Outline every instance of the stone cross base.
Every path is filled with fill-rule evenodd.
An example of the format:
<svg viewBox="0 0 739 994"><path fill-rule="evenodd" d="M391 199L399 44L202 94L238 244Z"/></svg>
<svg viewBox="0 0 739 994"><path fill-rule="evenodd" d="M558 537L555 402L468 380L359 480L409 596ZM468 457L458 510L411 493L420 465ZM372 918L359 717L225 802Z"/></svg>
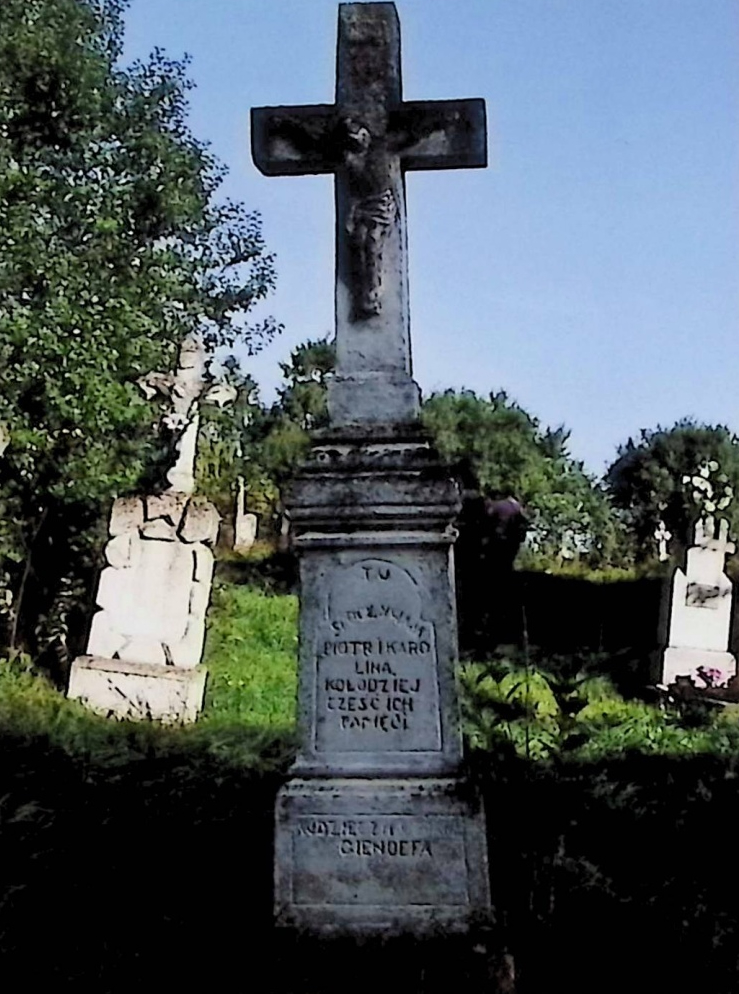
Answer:
<svg viewBox="0 0 739 994"><path fill-rule="evenodd" d="M279 791L276 813L276 904L278 925L327 934L344 932L422 934L466 930L490 906L484 816L474 795L460 797L458 781L451 779L382 780L354 779L294 779Z"/></svg>
<svg viewBox="0 0 739 994"><path fill-rule="evenodd" d="M462 748L455 680L457 649L452 547L460 494L418 426L338 427L314 433L312 450L284 496L301 571L299 718L301 744L290 781L277 797L276 916L282 926L333 934L388 931L432 933L439 928L464 930L489 907L484 816L468 785L459 776Z"/></svg>
<svg viewBox="0 0 739 994"><path fill-rule="evenodd" d="M678 677L692 677L697 687L702 687L706 685L698 674L698 668L702 667L707 673L713 673L713 685L726 685L729 679L737 673L737 662L733 654L723 651L685 647L668 647L665 651L663 660L661 684L667 686L674 684Z"/></svg>
<svg viewBox="0 0 739 994"><path fill-rule="evenodd" d="M92 710L105 716L126 719L162 721L168 723L185 723L195 721L202 706L207 672L202 668L164 667L157 665L109 659L88 655L77 658L72 665L67 697L79 700Z"/></svg>
<svg viewBox="0 0 739 994"><path fill-rule="evenodd" d="M374 374L357 375L346 377L335 375L328 383L328 407L332 424L339 426L378 424L409 424L417 421L420 415L420 389L410 376L390 376Z"/></svg>

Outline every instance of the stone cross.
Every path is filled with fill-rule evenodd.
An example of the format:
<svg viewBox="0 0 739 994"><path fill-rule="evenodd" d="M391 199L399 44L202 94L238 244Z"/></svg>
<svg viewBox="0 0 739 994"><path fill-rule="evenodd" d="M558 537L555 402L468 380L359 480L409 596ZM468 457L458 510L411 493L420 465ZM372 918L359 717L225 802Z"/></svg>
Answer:
<svg viewBox="0 0 739 994"><path fill-rule="evenodd" d="M336 95L335 104L253 108L252 113L252 152L257 167L269 176L332 173L335 179L336 225L336 271L335 298L337 373L329 393L329 408L334 424L414 421L418 414L418 389L412 379L407 279L405 171L486 166L486 126L484 100L402 101L399 22L394 3L349 3L339 5Z"/></svg>
<svg viewBox="0 0 739 994"><path fill-rule="evenodd" d="M667 550L667 545L673 534L667 530L664 521L660 520L658 527L654 530L654 537L658 544L658 556L660 563L670 558Z"/></svg>
<svg viewBox="0 0 739 994"><path fill-rule="evenodd" d="M204 400L223 406L235 400L236 390L231 384L219 383L209 386L208 361L202 341L196 335L188 335L183 342L179 354L178 367L175 373L165 373L153 372L137 381L148 400L152 399L158 392L172 401L172 410L164 416L163 423L175 438L176 461L166 474L170 492L193 494L195 489L194 475L199 424L199 401Z"/></svg>

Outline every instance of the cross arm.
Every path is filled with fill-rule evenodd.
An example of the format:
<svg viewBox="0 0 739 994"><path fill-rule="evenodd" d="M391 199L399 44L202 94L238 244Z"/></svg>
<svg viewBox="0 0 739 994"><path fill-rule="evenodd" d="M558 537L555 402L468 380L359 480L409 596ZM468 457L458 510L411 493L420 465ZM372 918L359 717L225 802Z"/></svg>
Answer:
<svg viewBox="0 0 739 994"><path fill-rule="evenodd" d="M300 106L264 107L251 109L251 140L253 161L264 175L295 175L328 173L333 171L334 165L327 153L327 145L335 128L336 114L334 105L304 105Z"/></svg>
<svg viewBox="0 0 739 994"><path fill-rule="evenodd" d="M481 97L452 101L407 101L391 113L391 129L401 141L401 160L404 170L431 170L457 168L482 167L487 166L487 136L485 102Z"/></svg>

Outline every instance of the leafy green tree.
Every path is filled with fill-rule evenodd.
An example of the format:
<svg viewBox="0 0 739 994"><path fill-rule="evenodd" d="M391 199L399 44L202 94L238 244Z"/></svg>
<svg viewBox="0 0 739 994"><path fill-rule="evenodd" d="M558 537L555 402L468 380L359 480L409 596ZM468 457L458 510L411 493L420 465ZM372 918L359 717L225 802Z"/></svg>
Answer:
<svg viewBox="0 0 739 994"><path fill-rule="evenodd" d="M289 362L279 364L286 383L278 392L278 406L285 415L305 430L324 427L328 424L327 395L327 377L334 371L336 363L336 351L333 343L325 339L309 340L292 351Z"/></svg>
<svg viewBox="0 0 739 994"><path fill-rule="evenodd" d="M285 384L278 392L278 399L271 409L261 447L261 462L277 481L281 482L293 473L309 446L309 430L325 427L328 423L327 394L327 378L335 367L335 346L325 338L317 340L309 340L292 351L289 362L280 364Z"/></svg>
<svg viewBox="0 0 739 994"><path fill-rule="evenodd" d="M724 426L701 424L690 418L684 418L671 427L642 430L637 440L630 438L618 450L616 459L606 472L605 483L615 505L623 510L637 540L641 558L646 558L655 552L654 532L661 519L678 543L688 545L692 539L692 528L702 510L728 517L733 535L739 527L739 506L732 496L739 493L739 439Z"/></svg>
<svg viewBox="0 0 739 994"><path fill-rule="evenodd" d="M244 315L274 286L274 266L261 238L259 217L239 204L214 202L223 171L186 125L187 67L156 51L149 61L123 69L119 64L123 29L121 0L2 0L0 17L0 423L7 446L0 462L0 549L5 579L5 601L10 603L10 641L32 648L38 616L58 614L59 587L79 594L80 563L90 564L91 526L99 518L101 502L137 486L156 452L152 423L158 415L140 394L135 381L152 370L173 368L180 341L196 328L211 347L240 341L255 350L277 330L272 320L249 326Z"/></svg>
<svg viewBox="0 0 739 994"><path fill-rule="evenodd" d="M539 422L501 392L482 398L471 391L448 391L431 395L423 406L423 420L443 458L459 472L466 487L492 498L514 497L523 504L531 521L528 543L542 557L587 555L593 562L604 562L623 555L624 540L605 495L567 451L568 432L563 427L542 429Z"/></svg>

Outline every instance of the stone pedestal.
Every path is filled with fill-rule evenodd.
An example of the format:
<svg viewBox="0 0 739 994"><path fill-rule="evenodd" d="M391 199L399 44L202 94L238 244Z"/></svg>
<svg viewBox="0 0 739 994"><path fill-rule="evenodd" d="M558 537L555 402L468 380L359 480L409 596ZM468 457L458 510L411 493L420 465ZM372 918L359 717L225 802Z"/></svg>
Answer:
<svg viewBox="0 0 739 994"><path fill-rule="evenodd" d="M210 597L214 561L211 549L217 538L219 518L215 507L207 501L178 491L159 495L115 500L109 526L110 538L105 551L107 566L101 573L96 599L100 609L93 618L86 654L73 662L67 697L79 699L97 712L121 717L178 721L193 721L202 706L206 673L200 669L205 631L205 617Z"/></svg>
<svg viewBox="0 0 739 994"><path fill-rule="evenodd" d="M441 924L463 928L489 905L484 819L475 797L460 793L461 738L455 682L456 626L452 552L459 501L457 489L440 468L434 452L416 427L353 427L317 433L309 459L286 494L301 571L299 717L301 746L293 771L297 777L280 794L277 811L276 899L278 923L322 931L369 930L429 931Z"/></svg>
<svg viewBox="0 0 739 994"><path fill-rule="evenodd" d="M202 706L206 676L205 668L188 669L127 662L92 656L81 656L74 661L70 675L68 697L78 699L95 711L108 717L142 720L153 720L165 723L187 723L195 720Z"/></svg>
<svg viewBox="0 0 739 994"><path fill-rule="evenodd" d="M275 896L279 923L304 930L331 933L349 929L385 935L466 930L489 902L484 818L475 798L461 798L456 779L329 779L293 780L278 794L277 811Z"/></svg>

